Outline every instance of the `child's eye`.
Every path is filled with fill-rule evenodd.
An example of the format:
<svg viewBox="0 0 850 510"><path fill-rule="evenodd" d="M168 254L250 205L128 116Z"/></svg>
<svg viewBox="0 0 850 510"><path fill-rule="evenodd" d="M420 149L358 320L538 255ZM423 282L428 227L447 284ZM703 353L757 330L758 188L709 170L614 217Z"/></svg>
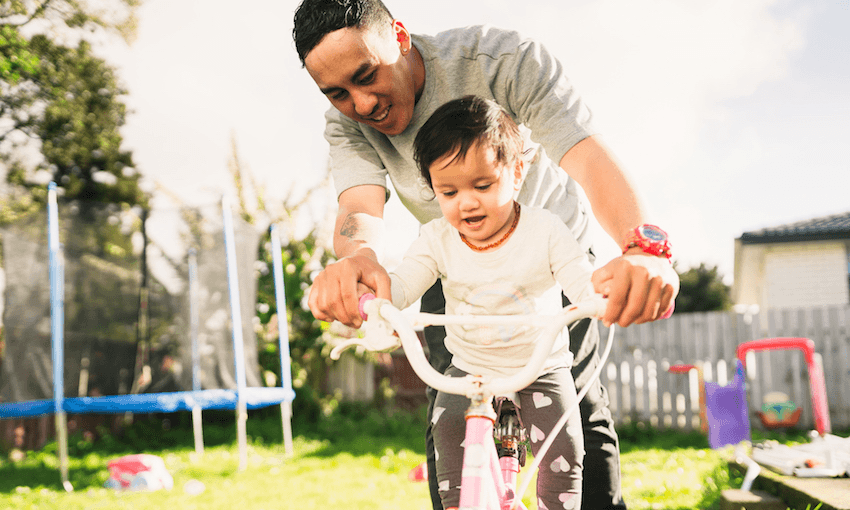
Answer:
<svg viewBox="0 0 850 510"><path fill-rule="evenodd" d="M455 191L445 191L441 192L441 194L446 197L450 197L454 196L457 192Z"/></svg>
<svg viewBox="0 0 850 510"><path fill-rule="evenodd" d="M480 191L485 191L490 188L491 184L484 184L486 185L482 185L476 186L476 189Z"/></svg>

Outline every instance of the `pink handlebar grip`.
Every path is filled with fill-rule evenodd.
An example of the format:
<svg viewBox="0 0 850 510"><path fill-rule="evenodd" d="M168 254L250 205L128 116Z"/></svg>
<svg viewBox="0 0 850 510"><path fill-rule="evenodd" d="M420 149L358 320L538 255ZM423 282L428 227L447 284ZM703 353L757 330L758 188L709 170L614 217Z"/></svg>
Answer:
<svg viewBox="0 0 850 510"><path fill-rule="evenodd" d="M365 293L359 297L359 304L358 308L361 318L365 320L367 319L367 315L364 310L364 306L366 302L370 301L376 298L375 294L369 293Z"/></svg>

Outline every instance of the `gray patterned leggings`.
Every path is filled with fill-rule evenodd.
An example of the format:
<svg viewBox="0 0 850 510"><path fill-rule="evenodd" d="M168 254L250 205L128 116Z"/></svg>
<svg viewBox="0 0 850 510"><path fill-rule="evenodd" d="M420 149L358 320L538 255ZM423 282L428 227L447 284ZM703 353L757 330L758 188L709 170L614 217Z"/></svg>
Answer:
<svg viewBox="0 0 850 510"><path fill-rule="evenodd" d="M584 445L580 413L576 411L569 418L565 428L561 430L540 465L537 481L538 509L543 510L576 510L580 509L582 480L582 462L584 455ZM464 414L469 405L469 399L463 396L438 392L431 420L436 454L437 481L443 508L457 507L459 503L465 423ZM540 446L567 408L576 401L576 392L570 369L566 367L545 374L527 388L517 393L520 418L527 432L533 454L537 455ZM451 365L445 373L453 377L464 377L467 373Z"/></svg>

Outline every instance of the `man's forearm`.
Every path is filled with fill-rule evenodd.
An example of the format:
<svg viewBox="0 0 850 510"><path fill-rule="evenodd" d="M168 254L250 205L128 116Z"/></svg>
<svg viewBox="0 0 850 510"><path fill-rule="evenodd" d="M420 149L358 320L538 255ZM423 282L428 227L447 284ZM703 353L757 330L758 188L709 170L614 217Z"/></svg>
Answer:
<svg viewBox="0 0 850 510"><path fill-rule="evenodd" d="M384 224L382 219L362 212L341 211L337 218L334 239L334 248L337 259L356 254L367 256L378 263L383 255Z"/></svg>
<svg viewBox="0 0 850 510"><path fill-rule="evenodd" d="M595 217L604 230L620 245L624 242L630 230L646 221L645 211L637 194L635 187L612 154L597 137L591 137L580 142L564 156L560 165L585 191Z"/></svg>
<svg viewBox="0 0 850 510"><path fill-rule="evenodd" d="M383 256L384 229L383 214L384 202L386 195L386 191L383 187L372 185L365 185L350 188L339 195L339 207L335 225L333 242L335 253L338 259L356 254L363 254L378 263Z"/></svg>

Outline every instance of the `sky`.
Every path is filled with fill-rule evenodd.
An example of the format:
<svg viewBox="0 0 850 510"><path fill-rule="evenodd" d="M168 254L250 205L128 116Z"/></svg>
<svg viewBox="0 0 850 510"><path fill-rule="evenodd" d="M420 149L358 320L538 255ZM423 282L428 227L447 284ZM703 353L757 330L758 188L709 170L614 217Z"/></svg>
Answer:
<svg viewBox="0 0 850 510"><path fill-rule="evenodd" d="M649 220L668 231L678 267L716 266L731 284L735 237L760 228L850 211L850 4L847 0L819 1L763 0L702 2L679 0L526 0L431 0L423 2L385 0L390 10L411 32L432 34L459 26L487 23L520 31L545 43L590 106L604 138L631 177L649 212ZM290 33L297 0L145 0L140 9L137 39L129 46L117 41L98 49L117 68L131 113L122 133L141 173L189 204L214 202L231 187L228 164L234 139L241 159L273 204L297 197L319 184L325 175L328 148L322 134L327 103L297 59ZM416 235L416 223L395 199L387 208L388 264L398 259ZM334 197L329 187L311 204L314 221L333 216ZM617 255L617 246L599 230L597 246L601 263Z"/></svg>

